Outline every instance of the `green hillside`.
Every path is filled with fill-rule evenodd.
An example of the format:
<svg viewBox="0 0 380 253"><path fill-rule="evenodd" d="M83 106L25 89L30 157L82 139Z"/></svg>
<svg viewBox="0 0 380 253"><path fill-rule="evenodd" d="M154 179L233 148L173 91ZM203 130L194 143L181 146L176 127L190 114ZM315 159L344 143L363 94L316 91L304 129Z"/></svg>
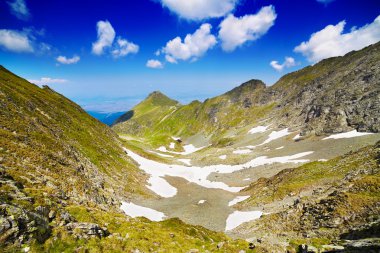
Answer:
<svg viewBox="0 0 380 253"><path fill-rule="evenodd" d="M15 75L1 67L0 73L0 248L2 252L30 251L35 252L123 252L138 249L146 251L159 250L163 252L196 249L216 250L218 242L225 242L224 247L226 251L237 251L248 247L245 242L233 241L224 235L199 227L187 225L174 218L160 223L151 222L145 219L130 219L120 211L120 201L137 195L148 197L144 184L146 177L128 157L123 150L122 143L111 129L85 113L79 106L47 87L40 88ZM153 104L168 105L177 104L168 100L157 100L155 95L151 100Z"/></svg>

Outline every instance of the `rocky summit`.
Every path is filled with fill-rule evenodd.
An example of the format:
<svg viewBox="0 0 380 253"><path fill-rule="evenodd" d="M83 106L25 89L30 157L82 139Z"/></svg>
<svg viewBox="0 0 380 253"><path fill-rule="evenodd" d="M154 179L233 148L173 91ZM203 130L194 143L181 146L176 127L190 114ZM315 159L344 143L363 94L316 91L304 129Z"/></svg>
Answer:
<svg viewBox="0 0 380 253"><path fill-rule="evenodd" d="M269 252L380 252L380 244L380 42L360 50L351 52L341 57L330 58L285 76L272 86L266 86L262 81L253 79L217 97L184 105L156 91L118 119L109 127L90 116L79 106L47 86L39 87L1 67L0 76L0 244L2 252Z"/></svg>

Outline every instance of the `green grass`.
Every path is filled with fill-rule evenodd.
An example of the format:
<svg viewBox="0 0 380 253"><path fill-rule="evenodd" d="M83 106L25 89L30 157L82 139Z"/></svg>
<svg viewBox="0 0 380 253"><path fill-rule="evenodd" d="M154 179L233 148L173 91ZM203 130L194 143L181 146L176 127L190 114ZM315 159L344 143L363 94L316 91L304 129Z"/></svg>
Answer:
<svg viewBox="0 0 380 253"><path fill-rule="evenodd" d="M160 222L151 222L144 218L138 219L128 219L122 214L109 212L105 212L95 209L86 208L79 206L70 206L66 208L72 216L81 222L88 222L100 224L103 226L107 225L108 231L116 236L100 239L77 240L60 229L55 230L52 238L46 241L44 245L34 245L31 251L38 252L73 252L79 248L81 253L86 251L91 252L129 252L133 250L138 249L143 252L149 252L153 251L162 252L186 252L192 249L198 249L202 251L208 250L212 252L217 251L217 244L220 242L227 242L221 252L237 252L241 249L248 249L247 242L239 240L235 241L225 236L224 234L211 231L199 226L193 226L187 225L178 219L171 219Z"/></svg>

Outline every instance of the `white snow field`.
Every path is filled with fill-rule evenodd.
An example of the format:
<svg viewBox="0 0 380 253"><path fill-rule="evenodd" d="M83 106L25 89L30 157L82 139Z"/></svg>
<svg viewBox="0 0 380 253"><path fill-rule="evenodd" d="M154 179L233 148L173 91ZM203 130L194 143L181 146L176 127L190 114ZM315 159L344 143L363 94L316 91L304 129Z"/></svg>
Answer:
<svg viewBox="0 0 380 253"><path fill-rule="evenodd" d="M356 131L358 130L353 130L353 131L342 133L331 135L330 136L323 139L321 140L334 139L350 138L364 136L373 134L374 133L358 132Z"/></svg>
<svg viewBox="0 0 380 253"><path fill-rule="evenodd" d="M125 149L128 155L139 164L140 169L151 175L147 187L163 198L167 198L175 196L177 192L176 188L169 184L164 178L166 176L179 177L206 188L216 189L220 189L231 192L238 192L245 187L231 187L222 182L211 181L206 178L212 173L216 173L227 174L242 170L247 168L276 163L301 163L308 162L308 159L298 159L311 154L314 152L310 151L288 156L269 158L265 156L258 157L244 164L238 165L214 165L202 167L178 165L171 165L158 162L145 158L129 150Z"/></svg>
<svg viewBox="0 0 380 253"><path fill-rule="evenodd" d="M290 132L289 131L287 127L286 129L285 129L278 131L272 131L269 135L267 140L266 140L261 144L259 145L263 145L268 143L274 140L281 138L290 134L292 133Z"/></svg>
<svg viewBox="0 0 380 253"><path fill-rule="evenodd" d="M226 226L225 230L228 231L233 229L237 227L246 222L251 221L257 219L261 217L263 213L260 211L249 211L245 212L239 211L235 211L229 215L226 221Z"/></svg>
<svg viewBox="0 0 380 253"><path fill-rule="evenodd" d="M250 132L247 133L252 134L258 133L262 133L266 131L267 131L267 130L269 126L259 126L255 127L248 131Z"/></svg>
<svg viewBox="0 0 380 253"><path fill-rule="evenodd" d="M131 218L139 217L143 217L147 218L152 221L162 221L166 217L164 213L148 208L137 205L131 202L122 202L121 208L127 215L133 217Z"/></svg>
<svg viewBox="0 0 380 253"><path fill-rule="evenodd" d="M229 202L228 205L229 206L233 206L238 203L243 201L249 198L251 196L239 196Z"/></svg>

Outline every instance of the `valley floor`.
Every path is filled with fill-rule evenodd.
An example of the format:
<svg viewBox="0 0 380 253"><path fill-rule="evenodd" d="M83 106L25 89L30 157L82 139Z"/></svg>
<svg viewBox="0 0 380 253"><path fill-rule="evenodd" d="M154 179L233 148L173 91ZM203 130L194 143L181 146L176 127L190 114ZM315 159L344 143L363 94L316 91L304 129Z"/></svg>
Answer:
<svg viewBox="0 0 380 253"><path fill-rule="evenodd" d="M251 195L243 190L260 178L270 178L285 169L296 167L308 162L317 161L326 161L335 157L368 145L374 145L380 138L380 134L366 134L353 132L327 137L315 137L303 139L295 132L291 133L286 129L276 131L267 127L260 127L249 130L245 136L237 141L231 146L220 148L210 146L206 141L183 144L185 151L180 152L174 149L176 137L173 137L173 143L155 149L135 140L133 146L129 143L126 149L127 154L139 164L140 169L146 172L150 177L146 186L156 194L158 198L152 199L138 198L126 200L126 204L149 208L153 215L144 215L151 219L158 216L162 219L177 217L189 224L200 225L216 231L224 231L234 237L249 238L253 234L237 228L243 223L255 220L268 213L276 213L293 204L295 199L312 194L310 192L304 191L298 196L291 196L280 201L255 205L248 208L237 203L245 201ZM137 210L125 208L122 209L129 215ZM126 136L121 137L131 140L131 138Z"/></svg>

